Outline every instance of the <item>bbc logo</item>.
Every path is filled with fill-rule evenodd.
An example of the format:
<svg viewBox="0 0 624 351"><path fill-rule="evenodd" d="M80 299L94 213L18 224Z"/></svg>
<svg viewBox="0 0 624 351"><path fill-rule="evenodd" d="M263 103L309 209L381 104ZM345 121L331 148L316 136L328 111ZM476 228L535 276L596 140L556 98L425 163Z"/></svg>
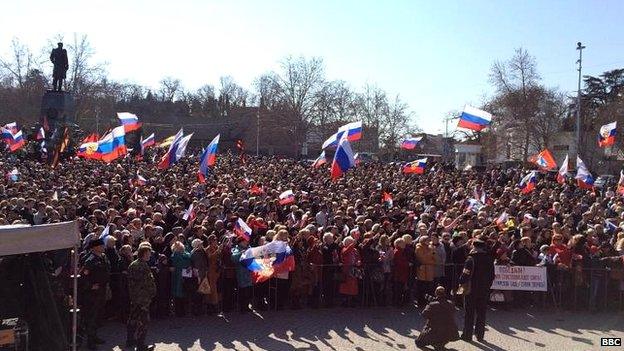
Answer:
<svg viewBox="0 0 624 351"><path fill-rule="evenodd" d="M609 337L605 337L607 338L601 338L601 346L622 346L622 342L621 338Z"/></svg>

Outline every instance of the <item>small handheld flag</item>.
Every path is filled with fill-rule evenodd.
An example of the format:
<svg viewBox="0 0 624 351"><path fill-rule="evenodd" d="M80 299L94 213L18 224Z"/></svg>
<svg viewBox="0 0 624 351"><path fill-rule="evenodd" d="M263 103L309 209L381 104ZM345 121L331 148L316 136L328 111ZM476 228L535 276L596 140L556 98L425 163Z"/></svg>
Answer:
<svg viewBox="0 0 624 351"><path fill-rule="evenodd" d="M279 204L281 205L285 205L290 204L295 202L295 198L294 194L292 190L288 190L286 191L285 191L279 195Z"/></svg>
<svg viewBox="0 0 624 351"><path fill-rule="evenodd" d="M620 172L620 176L617 187L617 193L621 195L624 195L624 171L621 170Z"/></svg>
<svg viewBox="0 0 624 351"><path fill-rule="evenodd" d="M393 207L393 199L391 194L387 192L383 191L382 203L384 203L388 209Z"/></svg>
<svg viewBox="0 0 624 351"><path fill-rule="evenodd" d="M326 163L326 160L325 151L323 150L316 160L313 162L312 166L313 168L317 168L321 166Z"/></svg>
<svg viewBox="0 0 624 351"><path fill-rule="evenodd" d="M185 211L183 217L184 220L190 221L194 219L195 217L195 213L193 204L191 203L187 209Z"/></svg>
<svg viewBox="0 0 624 351"><path fill-rule="evenodd" d="M243 219L239 218L238 218L234 226L234 233L239 237L249 242L251 237L252 231L252 230Z"/></svg>
<svg viewBox="0 0 624 351"><path fill-rule="evenodd" d="M522 178L518 186L520 187L523 194L527 194L534 190L536 185L537 179L537 175L536 171L530 171L526 176Z"/></svg>

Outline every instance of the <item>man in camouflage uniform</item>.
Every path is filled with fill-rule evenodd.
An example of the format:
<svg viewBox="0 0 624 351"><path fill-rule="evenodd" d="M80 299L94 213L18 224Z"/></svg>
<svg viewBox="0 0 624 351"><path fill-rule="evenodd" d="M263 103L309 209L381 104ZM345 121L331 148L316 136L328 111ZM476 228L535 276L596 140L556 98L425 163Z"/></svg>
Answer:
<svg viewBox="0 0 624 351"><path fill-rule="evenodd" d="M98 344L103 344L105 341L97 337L97 330L102 310L106 302L106 290L110 275L110 265L106 255L104 253L105 247L102 239L96 239L89 242L88 247L89 252L85 257L82 270L82 274L84 281L84 301L81 303L83 312L81 316L85 323L85 329L87 340L87 347L91 350L95 350Z"/></svg>
<svg viewBox="0 0 624 351"><path fill-rule="evenodd" d="M140 245L137 254L137 259L130 264L128 268L128 286L130 302L130 309L127 327L127 347L136 347L136 351L142 351L153 350L155 346L146 346L145 341L149 319L150 304L156 293L156 284L150 268L147 263L150 259L151 255L151 247L147 245Z"/></svg>

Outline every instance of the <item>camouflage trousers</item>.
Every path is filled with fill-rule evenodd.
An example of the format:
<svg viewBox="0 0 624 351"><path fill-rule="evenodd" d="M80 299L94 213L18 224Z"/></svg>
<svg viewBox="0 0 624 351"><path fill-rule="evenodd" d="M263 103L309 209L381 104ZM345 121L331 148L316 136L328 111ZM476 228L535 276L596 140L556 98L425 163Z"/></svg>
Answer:
<svg viewBox="0 0 624 351"><path fill-rule="evenodd" d="M127 325L127 342L134 345L141 346L145 345L145 339L147 331L147 326L150 318L149 315L149 307L145 307L133 304L131 304Z"/></svg>

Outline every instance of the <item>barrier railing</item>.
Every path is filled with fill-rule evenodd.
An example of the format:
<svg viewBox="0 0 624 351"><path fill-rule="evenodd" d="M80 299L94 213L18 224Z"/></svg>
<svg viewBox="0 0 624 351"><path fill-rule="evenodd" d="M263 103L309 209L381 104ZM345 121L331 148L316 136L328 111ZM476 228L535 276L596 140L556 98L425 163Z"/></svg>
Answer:
<svg viewBox="0 0 624 351"><path fill-rule="evenodd" d="M280 310L286 308L328 308L339 306L364 308L393 305L400 306L415 302L421 305L426 302L426 295L432 295L435 286L443 285L451 298L461 305L462 299L455 293L463 266L454 264L427 266L410 266L406 272L385 271L380 264L349 266L339 264L327 265L300 265L282 278L274 277L264 282L247 286L238 286L236 267L223 267L218 271L216 305L211 308L213 312L241 310L249 305L258 310ZM624 271L620 269L596 269L577 267L566 269L549 266L547 270L548 286L546 292L537 292L514 290L494 291L498 297L503 296L503 300L492 298L492 302L506 308L534 306L544 308L560 308L570 310L589 309L624 310ZM185 296L179 299L170 294L171 286L166 284L172 280L175 273L168 270L157 273L158 294L153 303L154 309L159 308L166 314L177 309L179 315L200 311L208 305L207 297L197 294L198 278L182 278Z"/></svg>

